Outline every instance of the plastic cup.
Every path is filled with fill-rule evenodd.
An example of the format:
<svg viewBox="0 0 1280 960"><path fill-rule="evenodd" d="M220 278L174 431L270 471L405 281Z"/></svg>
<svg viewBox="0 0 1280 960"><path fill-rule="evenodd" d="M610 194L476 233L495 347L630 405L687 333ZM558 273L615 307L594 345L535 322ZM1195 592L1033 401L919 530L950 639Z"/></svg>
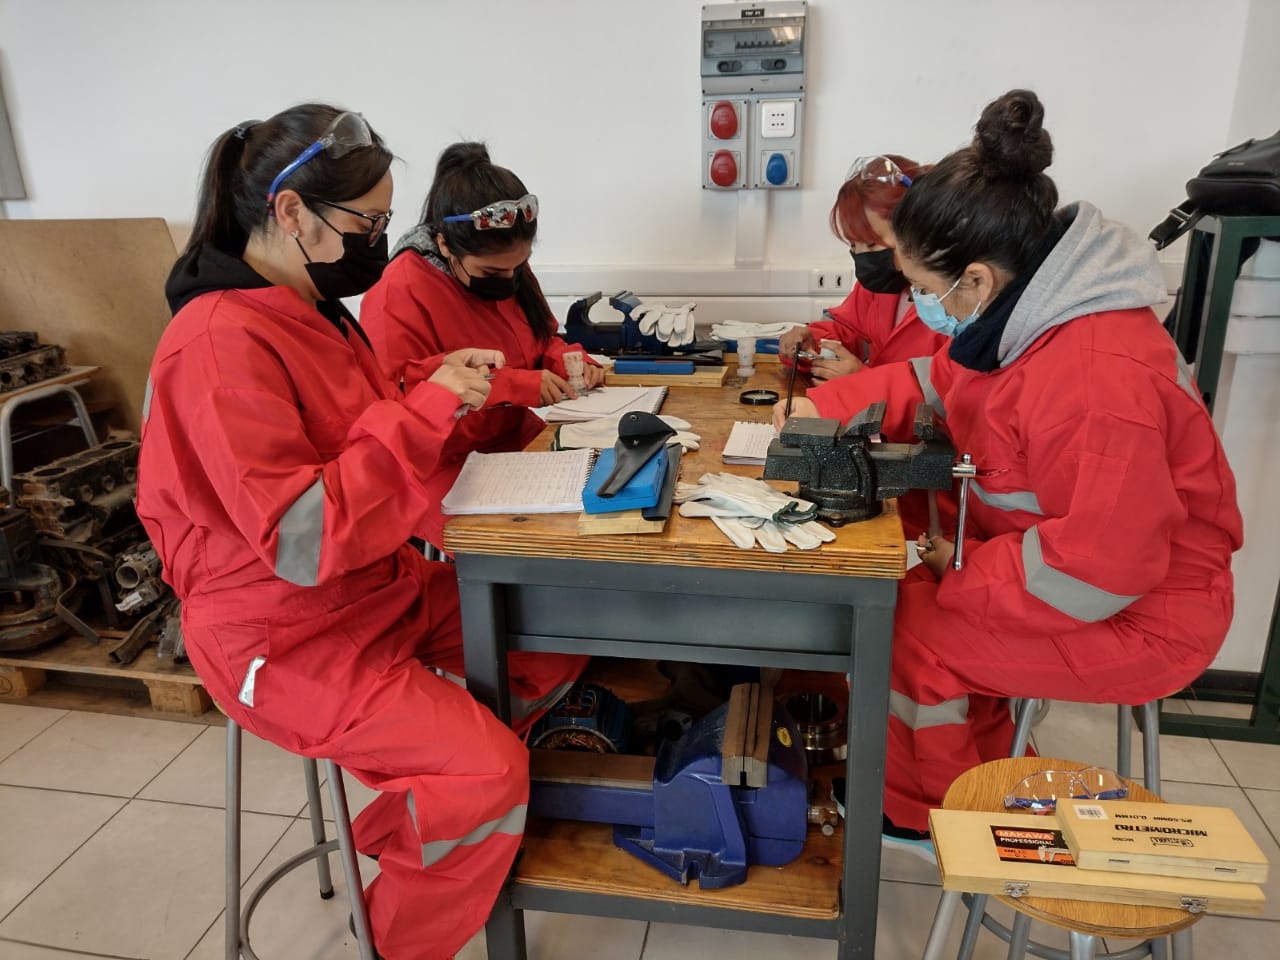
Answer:
<svg viewBox="0 0 1280 960"><path fill-rule="evenodd" d="M738 376L746 378L751 376L755 373L754 360L756 349L756 339L739 339L737 342Z"/></svg>
<svg viewBox="0 0 1280 960"><path fill-rule="evenodd" d="M578 393L583 393L586 389L584 373L584 358L582 352L568 352L563 355L563 360L568 376L568 381L571 388Z"/></svg>

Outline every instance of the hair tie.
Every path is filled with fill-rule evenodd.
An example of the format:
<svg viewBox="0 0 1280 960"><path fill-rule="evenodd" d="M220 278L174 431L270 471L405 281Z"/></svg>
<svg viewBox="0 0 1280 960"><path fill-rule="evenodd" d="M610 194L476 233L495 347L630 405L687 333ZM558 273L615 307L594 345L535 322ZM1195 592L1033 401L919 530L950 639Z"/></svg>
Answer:
<svg viewBox="0 0 1280 960"><path fill-rule="evenodd" d="M234 136L242 141L246 140L248 131L262 121L255 120L250 121L246 121L238 125L234 130Z"/></svg>

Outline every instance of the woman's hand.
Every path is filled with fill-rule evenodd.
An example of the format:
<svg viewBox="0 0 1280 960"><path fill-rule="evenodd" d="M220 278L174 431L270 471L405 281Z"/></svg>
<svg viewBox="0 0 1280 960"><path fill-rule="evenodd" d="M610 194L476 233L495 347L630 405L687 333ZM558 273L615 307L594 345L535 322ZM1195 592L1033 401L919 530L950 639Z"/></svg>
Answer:
<svg viewBox="0 0 1280 960"><path fill-rule="evenodd" d="M578 394L572 388L567 381L549 370L543 369L540 393L540 403L545 406L556 403L565 398L578 399ZM586 374L584 369L584 379Z"/></svg>
<svg viewBox="0 0 1280 960"><path fill-rule="evenodd" d="M810 374L814 380L822 382L841 376L857 372L866 365L838 341L831 340L823 340L822 348L831 350L837 355L836 359L816 359L811 363Z"/></svg>
<svg viewBox="0 0 1280 960"><path fill-rule="evenodd" d="M801 397L792 398L790 417L820 417L816 406L811 400ZM787 420L786 401L780 401L773 407L773 423L775 430L780 431Z"/></svg>
<svg viewBox="0 0 1280 960"><path fill-rule="evenodd" d="M808 326L803 325L794 327L780 337L779 346L779 356L789 361L794 360L797 347L801 350L813 350L815 344L814 337Z"/></svg>
<svg viewBox="0 0 1280 960"><path fill-rule="evenodd" d="M951 566L955 550L954 542L941 536L931 537L923 533L919 537L917 543L917 552L922 562L938 579L942 578L947 569Z"/></svg>
<svg viewBox="0 0 1280 960"><path fill-rule="evenodd" d="M584 363L584 367L583 374L585 383L588 390L594 389L604 385L605 377L605 369L590 363Z"/></svg>
<svg viewBox="0 0 1280 960"><path fill-rule="evenodd" d="M465 348L446 354L443 359L443 363L448 365L478 369L487 372L488 368L500 369L505 366L505 356L502 351L473 348Z"/></svg>
<svg viewBox="0 0 1280 960"><path fill-rule="evenodd" d="M468 409L478 409L483 405L491 390L491 385L483 372L488 366L477 369L466 365L445 363L429 378L429 382L436 383L455 395L463 406ZM491 353L494 351L476 351L480 353Z"/></svg>

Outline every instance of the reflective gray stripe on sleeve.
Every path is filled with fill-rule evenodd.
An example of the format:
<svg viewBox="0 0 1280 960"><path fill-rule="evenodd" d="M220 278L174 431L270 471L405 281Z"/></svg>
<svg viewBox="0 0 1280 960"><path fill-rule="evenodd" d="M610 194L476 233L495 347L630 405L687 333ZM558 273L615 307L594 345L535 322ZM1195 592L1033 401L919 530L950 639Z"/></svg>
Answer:
<svg viewBox="0 0 1280 960"><path fill-rule="evenodd" d="M514 695L510 695L510 702L513 722L518 723L524 720L534 713L550 707L564 697L573 685L573 681L565 681L547 694L534 700L525 700Z"/></svg>
<svg viewBox="0 0 1280 960"><path fill-rule="evenodd" d="M1038 527L1033 526L1024 533L1022 551L1026 588L1029 593L1055 609L1078 620L1091 623L1107 619L1137 600L1137 596L1116 595L1050 567L1043 559Z"/></svg>
<svg viewBox="0 0 1280 960"><path fill-rule="evenodd" d="M142 421L145 423L148 419L153 396L153 384L152 379L148 376L145 387L141 413Z"/></svg>
<svg viewBox="0 0 1280 960"><path fill-rule="evenodd" d="M935 705L924 705L917 703L898 691L890 691L890 715L896 717L914 731L938 726L967 723L969 707L968 697L964 696L944 701Z"/></svg>
<svg viewBox="0 0 1280 960"><path fill-rule="evenodd" d="M1180 350L1175 347L1175 354L1177 369L1177 384L1195 400L1203 405L1203 398L1196 385L1190 368L1184 359Z"/></svg>
<svg viewBox="0 0 1280 960"><path fill-rule="evenodd" d="M923 393L925 401L932 407L937 414L945 418L946 412L940 396L931 383L930 376L932 357L916 357L909 360Z"/></svg>
<svg viewBox="0 0 1280 960"><path fill-rule="evenodd" d="M443 859L458 846L479 844L495 833L519 836L524 830L527 811L527 804L521 804L514 807L504 816L480 825L464 837L457 839L433 841L422 845L422 855L423 867L429 867Z"/></svg>
<svg viewBox="0 0 1280 960"><path fill-rule="evenodd" d="M317 582L323 531L324 483L321 475L298 497L280 519L275 574L283 579L301 586L314 586Z"/></svg>
<svg viewBox="0 0 1280 960"><path fill-rule="evenodd" d="M1006 493L990 493L984 490L976 480L970 480L970 489L984 504L1003 511L1013 511L1018 510L1042 516L1044 515L1034 491L1021 491Z"/></svg>

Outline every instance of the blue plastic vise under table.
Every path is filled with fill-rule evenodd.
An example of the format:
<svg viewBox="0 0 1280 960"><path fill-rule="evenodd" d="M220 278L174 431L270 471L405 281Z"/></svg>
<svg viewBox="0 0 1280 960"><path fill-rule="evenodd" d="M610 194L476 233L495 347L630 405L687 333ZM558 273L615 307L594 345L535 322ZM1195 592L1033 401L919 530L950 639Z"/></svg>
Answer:
<svg viewBox="0 0 1280 960"><path fill-rule="evenodd" d="M728 703L699 720L676 743L664 742L654 763L652 784L619 781L607 775L609 756L534 751L530 812L546 817L614 824L615 844L684 884L696 877L703 888L716 889L743 883L750 864L776 866L790 862L802 853L807 831L807 767L801 739L785 709L773 702L767 754L767 781L761 788L721 782L727 752L724 743L729 707ZM591 783L544 779L547 765L564 759L594 766Z"/></svg>

